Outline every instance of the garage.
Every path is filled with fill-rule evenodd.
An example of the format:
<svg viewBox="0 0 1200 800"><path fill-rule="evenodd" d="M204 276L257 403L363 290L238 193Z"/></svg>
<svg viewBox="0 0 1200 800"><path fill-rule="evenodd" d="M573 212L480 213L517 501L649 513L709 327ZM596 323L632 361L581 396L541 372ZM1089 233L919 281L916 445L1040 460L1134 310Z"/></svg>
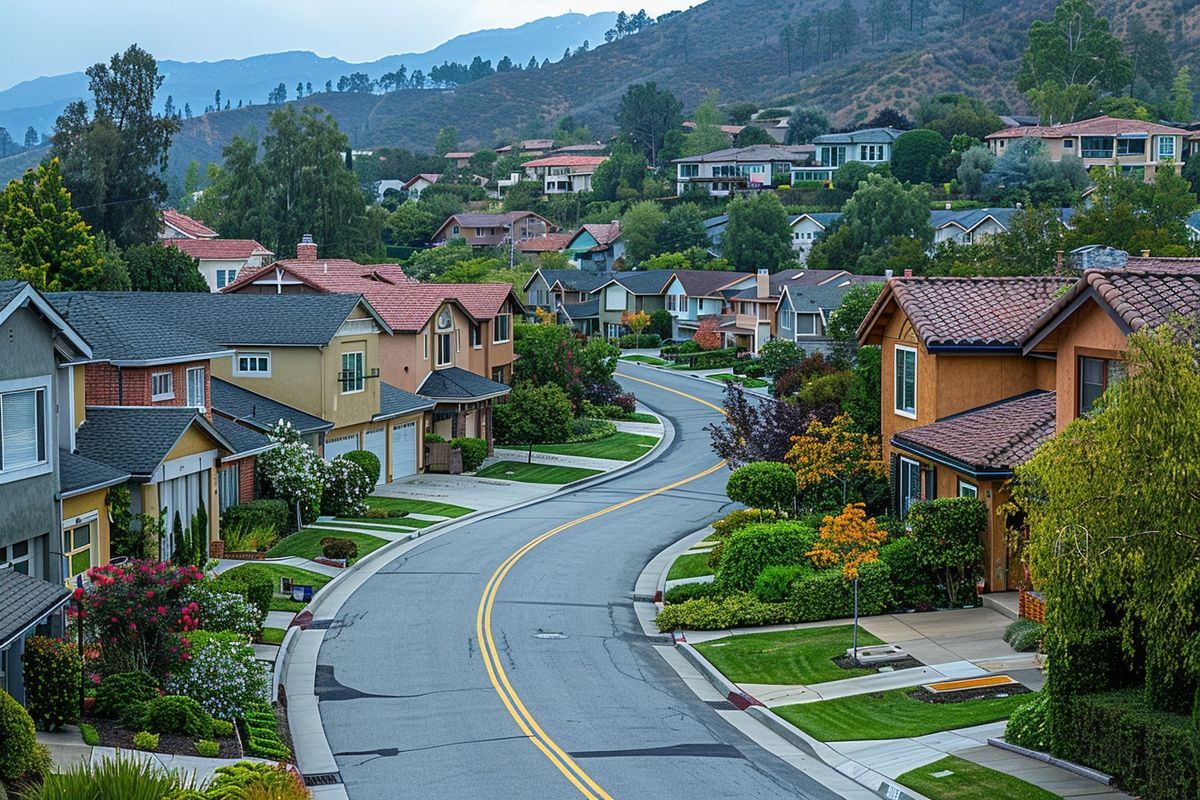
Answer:
<svg viewBox="0 0 1200 800"><path fill-rule="evenodd" d="M364 435L364 449L375 455L378 459L381 466L378 483L387 483L387 476L385 467L387 463L387 436L385 428L381 427L376 429L367 430Z"/></svg>
<svg viewBox="0 0 1200 800"><path fill-rule="evenodd" d="M418 438L416 421L392 426L392 480L417 473L417 450Z"/></svg>
<svg viewBox="0 0 1200 800"><path fill-rule="evenodd" d="M358 434L351 434L351 435L327 438L325 441L324 456L326 460L332 460L339 455L343 455L359 448L359 439Z"/></svg>

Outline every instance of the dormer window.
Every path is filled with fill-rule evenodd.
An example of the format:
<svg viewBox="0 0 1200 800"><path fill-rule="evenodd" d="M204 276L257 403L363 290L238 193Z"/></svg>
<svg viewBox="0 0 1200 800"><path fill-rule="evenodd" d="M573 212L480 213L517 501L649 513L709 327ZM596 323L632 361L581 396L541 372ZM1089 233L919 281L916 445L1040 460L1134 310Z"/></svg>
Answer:
<svg viewBox="0 0 1200 800"><path fill-rule="evenodd" d="M173 384L173 375L171 372L153 373L151 379L151 400L154 402L164 401L174 399Z"/></svg>

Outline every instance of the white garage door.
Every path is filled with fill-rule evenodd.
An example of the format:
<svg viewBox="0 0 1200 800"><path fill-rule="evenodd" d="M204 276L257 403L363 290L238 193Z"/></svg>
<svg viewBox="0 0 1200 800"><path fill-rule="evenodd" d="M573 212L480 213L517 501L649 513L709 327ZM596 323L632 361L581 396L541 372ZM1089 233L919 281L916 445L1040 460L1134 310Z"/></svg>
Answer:
<svg viewBox="0 0 1200 800"><path fill-rule="evenodd" d="M333 438L326 438L325 443L324 456L326 460L333 460L336 456L345 454L354 450L359 449L358 438L357 434Z"/></svg>
<svg viewBox="0 0 1200 800"><path fill-rule="evenodd" d="M392 464L393 480L417 473L417 428L415 422L406 423L392 427Z"/></svg>
<svg viewBox="0 0 1200 800"><path fill-rule="evenodd" d="M387 441L385 428L380 428L366 431L364 438L364 449L375 455L379 460L381 466L379 480L380 483L386 483L387 479L386 469L387 459L386 449Z"/></svg>

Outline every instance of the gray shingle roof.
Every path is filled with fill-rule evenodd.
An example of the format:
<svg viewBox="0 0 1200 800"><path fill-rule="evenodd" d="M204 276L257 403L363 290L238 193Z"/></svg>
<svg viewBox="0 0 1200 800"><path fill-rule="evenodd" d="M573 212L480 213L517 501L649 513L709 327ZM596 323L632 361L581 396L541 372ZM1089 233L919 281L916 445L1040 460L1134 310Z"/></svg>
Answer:
<svg viewBox="0 0 1200 800"><path fill-rule="evenodd" d="M594 299L581 303L569 304L563 303L562 310L570 319L575 320L598 317L599 309L599 299Z"/></svg>
<svg viewBox="0 0 1200 800"><path fill-rule="evenodd" d="M136 476L149 476L162 462L190 425L201 419L201 425L208 424L193 408L179 407L87 407L86 420L76 435L77 450L80 454ZM232 444L218 435L218 440L229 449L234 449Z"/></svg>
<svg viewBox="0 0 1200 800"><path fill-rule="evenodd" d="M671 163L709 163L732 162L799 161L807 158L808 152L799 150L797 146L781 145L767 145L763 144L739 148L731 148L720 150L706 154L675 159Z"/></svg>
<svg viewBox="0 0 1200 800"><path fill-rule="evenodd" d="M430 400L381 381L380 386L380 412L376 415L375 419L390 417L431 408L434 406L434 402Z"/></svg>
<svg viewBox="0 0 1200 800"><path fill-rule="evenodd" d="M290 422L298 433L307 434L331 429L335 424L290 406L218 378L213 377L211 381L211 402L213 410L224 416L264 432L270 431L280 419Z"/></svg>
<svg viewBox="0 0 1200 800"><path fill-rule="evenodd" d="M60 492L64 497L94 489L104 488L127 481L130 477L129 473L67 450L59 450L59 478Z"/></svg>
<svg viewBox="0 0 1200 800"><path fill-rule="evenodd" d="M37 623L43 617L60 606L70 598L70 592L63 586L19 573L10 568L0 569L0 648L6 648L8 644Z"/></svg>
<svg viewBox="0 0 1200 800"><path fill-rule="evenodd" d="M508 385L496 382L457 367L450 367L432 371L421 384L417 394L436 400L461 400L466 401L497 396L511 391Z"/></svg>
<svg viewBox="0 0 1200 800"><path fill-rule="evenodd" d="M251 428L221 416L214 414L212 422L214 428L233 445L232 455L235 456L257 452L274 446L273 442L265 435Z"/></svg>
<svg viewBox="0 0 1200 800"><path fill-rule="evenodd" d="M813 138L812 144L851 143L855 144L864 143L891 143L904 132L893 128L869 128L849 132L825 134Z"/></svg>
<svg viewBox="0 0 1200 800"><path fill-rule="evenodd" d="M563 270L541 270L541 274L549 286L553 286L557 281L568 291L584 292L591 291L614 277L615 273L594 273L579 269L567 269Z"/></svg>
<svg viewBox="0 0 1200 800"><path fill-rule="evenodd" d="M659 269L655 270L637 271L612 273L608 280L615 280L623 286L630 292L637 295L653 295L661 293L670 277L674 274L674 270Z"/></svg>
<svg viewBox="0 0 1200 800"><path fill-rule="evenodd" d="M4 307L15 298L20 291L27 285L25 281L11 280L0 280L0 308Z"/></svg>

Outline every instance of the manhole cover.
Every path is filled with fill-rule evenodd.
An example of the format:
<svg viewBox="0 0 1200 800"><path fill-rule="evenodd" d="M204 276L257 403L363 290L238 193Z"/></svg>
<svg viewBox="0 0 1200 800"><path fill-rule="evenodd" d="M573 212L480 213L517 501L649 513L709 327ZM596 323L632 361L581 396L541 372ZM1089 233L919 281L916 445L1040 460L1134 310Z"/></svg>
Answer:
<svg viewBox="0 0 1200 800"><path fill-rule="evenodd" d="M534 638L543 639L565 639L569 637L565 633L557 632L552 632L540 631L534 635Z"/></svg>

